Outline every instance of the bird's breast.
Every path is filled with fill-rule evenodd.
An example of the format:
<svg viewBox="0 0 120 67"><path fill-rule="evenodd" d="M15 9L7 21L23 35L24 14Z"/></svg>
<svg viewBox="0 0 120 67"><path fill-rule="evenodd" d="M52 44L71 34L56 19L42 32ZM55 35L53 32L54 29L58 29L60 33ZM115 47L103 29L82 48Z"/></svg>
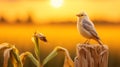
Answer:
<svg viewBox="0 0 120 67"><path fill-rule="evenodd" d="M90 39L92 36L82 25L81 21L80 23L77 24L77 26L78 30L83 37Z"/></svg>

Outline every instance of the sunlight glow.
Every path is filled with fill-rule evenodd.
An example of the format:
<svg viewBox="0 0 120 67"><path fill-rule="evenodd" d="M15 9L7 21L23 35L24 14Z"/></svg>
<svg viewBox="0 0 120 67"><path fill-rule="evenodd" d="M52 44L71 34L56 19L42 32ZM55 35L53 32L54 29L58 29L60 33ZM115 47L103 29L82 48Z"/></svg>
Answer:
<svg viewBox="0 0 120 67"><path fill-rule="evenodd" d="M63 4L63 0L51 0L51 5L56 8L58 8L62 6Z"/></svg>

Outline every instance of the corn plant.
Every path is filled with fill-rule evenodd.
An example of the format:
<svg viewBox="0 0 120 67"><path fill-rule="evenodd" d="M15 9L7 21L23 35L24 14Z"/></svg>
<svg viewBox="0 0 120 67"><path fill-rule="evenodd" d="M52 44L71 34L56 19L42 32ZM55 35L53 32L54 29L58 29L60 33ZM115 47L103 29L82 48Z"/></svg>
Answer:
<svg viewBox="0 0 120 67"><path fill-rule="evenodd" d="M40 47L39 40L46 42L47 42L47 41L46 37L42 34L37 32L36 31L32 37L32 43L33 41L35 48L34 46L35 58L31 52L25 52L21 54L19 54L19 51L15 46L8 43L4 43L0 44L0 50L3 50L4 52L3 56L4 58L3 63L3 67L10 67L7 65L11 64L7 61L10 61L13 67L23 67L23 66L25 62L24 62L27 57L37 66L35 67L42 67L46 64L52 59L59 53L63 52L65 56L64 64L63 67L74 67L74 64L71 58L70 58L68 50L62 47L58 46L41 62L40 57L41 56L40 53Z"/></svg>
<svg viewBox="0 0 120 67"><path fill-rule="evenodd" d="M4 57L3 67L8 67L8 63L9 65L8 61L10 60L13 65L13 67L22 67L23 66L20 59L19 54L19 50L18 52L17 47L16 49L14 45L11 45L7 43L2 43L0 46L0 50L4 50L3 58Z"/></svg>

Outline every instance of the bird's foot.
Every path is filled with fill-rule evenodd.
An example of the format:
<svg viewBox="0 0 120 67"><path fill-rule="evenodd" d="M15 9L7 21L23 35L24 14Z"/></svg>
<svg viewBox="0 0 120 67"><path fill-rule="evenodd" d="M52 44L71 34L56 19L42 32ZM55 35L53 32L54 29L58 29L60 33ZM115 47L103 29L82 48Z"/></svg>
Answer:
<svg viewBox="0 0 120 67"><path fill-rule="evenodd" d="M91 44L89 42L90 40L89 39L85 41L84 44Z"/></svg>

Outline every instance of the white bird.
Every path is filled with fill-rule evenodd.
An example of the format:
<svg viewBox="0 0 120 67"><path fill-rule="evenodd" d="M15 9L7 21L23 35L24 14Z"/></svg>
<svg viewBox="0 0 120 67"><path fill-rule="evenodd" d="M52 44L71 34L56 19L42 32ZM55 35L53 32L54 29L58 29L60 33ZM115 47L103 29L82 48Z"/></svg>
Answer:
<svg viewBox="0 0 120 67"><path fill-rule="evenodd" d="M84 42L85 44L89 43L90 39L94 39L96 41L101 45L103 45L103 44L100 39L95 29L93 22L89 19L88 15L84 12L80 13L76 15L78 17L77 24L77 28L80 33L83 37L87 38L88 39Z"/></svg>

